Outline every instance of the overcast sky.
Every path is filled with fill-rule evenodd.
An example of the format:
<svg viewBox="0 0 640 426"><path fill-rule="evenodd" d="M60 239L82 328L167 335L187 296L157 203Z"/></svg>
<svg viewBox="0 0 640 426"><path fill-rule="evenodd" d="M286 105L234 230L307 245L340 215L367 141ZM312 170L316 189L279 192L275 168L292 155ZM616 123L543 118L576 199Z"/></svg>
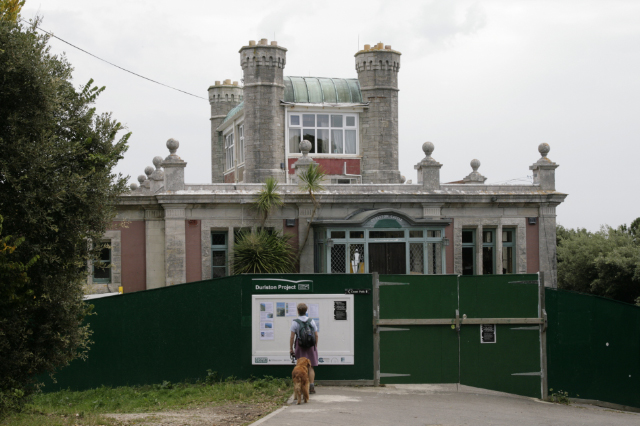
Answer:
<svg viewBox="0 0 640 426"><path fill-rule="evenodd" d="M110 112L132 132L129 150L116 169L134 182L156 155L169 155L164 142L172 137L180 141L179 155L188 163L185 173L187 183L210 183L210 131L207 89L215 80L242 79L238 50L250 40L273 39L288 49L285 75L357 78L353 56L362 45L382 42L401 52L399 107L400 169L407 179L417 180L413 166L422 158L421 143L431 140L435 145L433 157L442 163L441 182L458 181L472 171L468 163L476 157L482 164L479 171L488 178L487 183L499 183L515 179L530 180L529 166L540 158L536 147L543 141L551 145L550 158L561 166L556 170L556 190L570 194L558 210L558 224L595 230L602 224L617 226L640 216L639 178L640 130L640 0L469 1L438 0L428 1L288 1L119 0L101 1L73 0L28 0L21 15L28 20L37 14L44 18L41 26L63 39L126 69L205 98L200 99L154 84L111 66L54 39L50 42L54 53L65 53L75 69L74 82L77 86L91 79L107 88L96 104L100 112Z"/></svg>

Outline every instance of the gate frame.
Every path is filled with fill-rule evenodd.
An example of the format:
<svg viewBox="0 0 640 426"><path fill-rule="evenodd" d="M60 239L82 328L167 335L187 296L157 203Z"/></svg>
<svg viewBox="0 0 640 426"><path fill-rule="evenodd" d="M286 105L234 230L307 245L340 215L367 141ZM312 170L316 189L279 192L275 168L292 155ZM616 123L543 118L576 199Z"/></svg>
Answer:
<svg viewBox="0 0 640 426"><path fill-rule="evenodd" d="M548 378L546 344L547 316L545 304L544 272L538 272L538 286L539 290L538 309L538 318L460 318L458 308L453 319L380 319L379 315L380 309L380 286L391 285L409 285L405 283L380 282L378 272L372 272L373 281L372 285L373 293L373 320L374 346L373 350L374 386L380 386L380 333L382 326L421 325L454 325L458 335L462 325L493 324L535 324L540 325L540 355L541 399L546 399L548 395ZM457 382L461 380L459 374ZM457 274L458 280L461 275Z"/></svg>

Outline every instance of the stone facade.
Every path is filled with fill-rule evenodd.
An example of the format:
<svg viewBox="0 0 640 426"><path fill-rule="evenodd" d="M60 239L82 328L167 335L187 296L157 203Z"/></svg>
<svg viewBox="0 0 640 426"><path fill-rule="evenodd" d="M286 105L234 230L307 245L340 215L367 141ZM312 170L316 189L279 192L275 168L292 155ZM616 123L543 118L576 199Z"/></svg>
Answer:
<svg viewBox="0 0 640 426"><path fill-rule="evenodd" d="M555 190L555 169L559 166L548 159L549 144L538 146L541 157L530 168L534 175L532 184L506 185L486 185L477 158L471 161L472 173L456 182L442 183L439 176L442 164L432 157L435 147L430 141L421 145L424 156L416 165L417 183L403 183L398 168L398 74L401 54L384 45L367 46L355 55L358 79L283 78L287 50L265 40L240 48L244 87L225 81L209 88L212 132L212 183L189 185L184 182L185 161L178 156L179 142L170 138L167 144L170 154L165 158L156 156L130 192L119 199L117 222L145 222L134 228L144 232L140 268L148 289L233 273L231 263L236 232L259 226L261 220L252 206L265 178L273 175L280 183L278 190L285 205L270 214L265 226L293 235L293 246L301 247L299 272L350 273L368 272L422 274L457 273L535 273L544 270L547 286L556 285L556 251L555 240L556 208L567 196ZM300 189L298 175L313 164L329 171L315 206L309 194ZM120 271L115 251L121 238L112 233L105 236L114 244L112 286L121 283L127 293L131 272ZM241 131L232 149L236 150L234 162L226 162L222 136ZM331 149L343 142L341 153L326 152L324 128L331 130ZM312 136L296 142L294 137L299 129ZM361 265L352 266L355 251L361 256ZM124 242L131 230L118 227ZM308 119L314 121L310 131L303 130ZM315 102L332 98L333 102Z"/></svg>

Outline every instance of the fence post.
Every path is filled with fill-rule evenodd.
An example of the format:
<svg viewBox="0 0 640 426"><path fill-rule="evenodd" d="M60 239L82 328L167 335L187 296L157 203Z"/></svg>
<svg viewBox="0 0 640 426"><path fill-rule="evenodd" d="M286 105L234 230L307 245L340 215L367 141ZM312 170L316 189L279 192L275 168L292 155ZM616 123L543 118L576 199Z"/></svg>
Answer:
<svg viewBox="0 0 640 426"><path fill-rule="evenodd" d="M379 300L379 274L373 271L372 276L373 298L373 342L374 346L373 350L374 384L376 387L380 385L380 336L377 323L379 316L380 305Z"/></svg>
<svg viewBox="0 0 640 426"><path fill-rule="evenodd" d="M548 381L547 358L547 346L546 342L547 336L547 318L545 302L545 291L544 272L540 270L539 275L539 318L541 318L545 321L540 325L541 329L541 361L542 391L541 393L542 399L546 399L548 395Z"/></svg>

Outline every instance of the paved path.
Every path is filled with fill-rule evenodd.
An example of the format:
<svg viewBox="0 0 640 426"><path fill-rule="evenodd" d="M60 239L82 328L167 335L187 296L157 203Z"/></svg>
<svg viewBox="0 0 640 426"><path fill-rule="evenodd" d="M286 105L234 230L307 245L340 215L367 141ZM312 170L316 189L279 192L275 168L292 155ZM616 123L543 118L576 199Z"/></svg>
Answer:
<svg viewBox="0 0 640 426"><path fill-rule="evenodd" d="M640 425L640 413L624 412L587 405L574 405L568 406L543 402L536 399L495 392L455 384L451 385L390 385L378 388L317 387L317 392L307 404L288 406L257 422L253 425L266 426L365 425L453 426L470 425L476 426L493 425L525 426L556 425L570 426L581 425L607 426L612 425Z"/></svg>

